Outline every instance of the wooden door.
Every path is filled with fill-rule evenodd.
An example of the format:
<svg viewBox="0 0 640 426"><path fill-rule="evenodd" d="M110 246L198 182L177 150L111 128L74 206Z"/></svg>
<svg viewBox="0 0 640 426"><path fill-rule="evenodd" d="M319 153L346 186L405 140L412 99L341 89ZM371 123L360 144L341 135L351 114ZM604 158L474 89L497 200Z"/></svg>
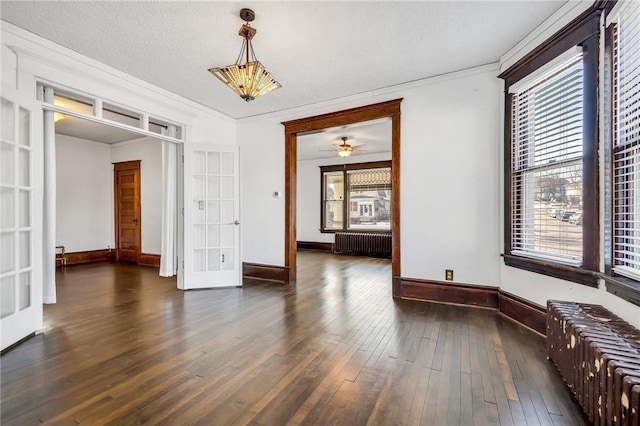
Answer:
<svg viewBox="0 0 640 426"><path fill-rule="evenodd" d="M117 163L114 163L115 201L116 261L138 262L141 250L141 230L140 197L140 160Z"/></svg>

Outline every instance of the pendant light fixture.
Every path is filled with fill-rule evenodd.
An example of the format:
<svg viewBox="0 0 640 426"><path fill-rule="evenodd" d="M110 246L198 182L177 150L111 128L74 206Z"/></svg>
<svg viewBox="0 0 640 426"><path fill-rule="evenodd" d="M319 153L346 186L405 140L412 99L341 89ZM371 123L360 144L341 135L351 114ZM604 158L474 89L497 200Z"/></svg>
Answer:
<svg viewBox="0 0 640 426"><path fill-rule="evenodd" d="M244 8L240 12L240 18L245 21L239 31L239 35L244 39L239 55L235 63L232 65L222 67L212 68L208 70L210 72L226 85L232 89L243 99L247 102L254 100L256 97L268 93L281 87L281 86L256 58L251 41L256 33L256 29L252 28L249 23L255 19L255 14L252 9ZM245 64L240 63L244 58Z"/></svg>

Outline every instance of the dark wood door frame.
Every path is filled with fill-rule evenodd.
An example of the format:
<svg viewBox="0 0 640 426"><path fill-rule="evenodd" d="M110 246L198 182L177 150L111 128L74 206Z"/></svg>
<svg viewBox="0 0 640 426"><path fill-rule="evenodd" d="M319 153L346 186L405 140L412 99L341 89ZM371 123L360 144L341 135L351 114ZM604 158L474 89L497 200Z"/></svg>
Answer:
<svg viewBox="0 0 640 426"><path fill-rule="evenodd" d="M114 220L115 224L115 260L120 261L120 210L118 174L118 171L129 170L138 170L137 193L138 201L136 207L136 246L137 248L136 263L139 263L141 251L141 204L140 200L141 194L140 190L141 186L140 177L141 179L141 166L140 168L141 160L113 163L114 167L114 212L115 216Z"/></svg>
<svg viewBox="0 0 640 426"><path fill-rule="evenodd" d="M346 125L388 117L392 119L392 189L391 193L392 205L391 227L392 231L392 259L393 297L400 297L401 258L400 253L400 145L401 140L400 105L403 99L396 99L380 103L304 118L283 122L285 137L285 267L287 282L296 282L297 248L296 238L297 234L296 226L297 204L296 196L297 184L297 137L299 133L322 130L327 128Z"/></svg>

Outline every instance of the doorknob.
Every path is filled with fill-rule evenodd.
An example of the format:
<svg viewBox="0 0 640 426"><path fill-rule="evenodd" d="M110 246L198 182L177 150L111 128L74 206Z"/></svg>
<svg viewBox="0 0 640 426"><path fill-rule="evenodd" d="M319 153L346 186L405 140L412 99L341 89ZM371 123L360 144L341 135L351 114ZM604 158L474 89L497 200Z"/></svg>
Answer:
<svg viewBox="0 0 640 426"><path fill-rule="evenodd" d="M137 224L138 223L138 219L136 218L134 218L133 221L133 223Z"/></svg>
<svg viewBox="0 0 640 426"><path fill-rule="evenodd" d="M236 220L232 223L235 225L239 225L240 224L239 220Z"/></svg>

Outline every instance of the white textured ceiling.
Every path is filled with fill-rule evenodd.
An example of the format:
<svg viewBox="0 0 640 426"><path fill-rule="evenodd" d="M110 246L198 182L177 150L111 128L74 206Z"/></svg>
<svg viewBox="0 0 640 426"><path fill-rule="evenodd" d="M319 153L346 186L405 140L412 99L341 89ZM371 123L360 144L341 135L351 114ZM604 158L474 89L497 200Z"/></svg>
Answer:
<svg viewBox="0 0 640 426"><path fill-rule="evenodd" d="M65 116L65 118L55 123L55 133L87 140L108 144L113 144L125 141L141 138L143 135L108 125L70 116Z"/></svg>
<svg viewBox="0 0 640 426"><path fill-rule="evenodd" d="M241 118L342 97L462 69L494 62L561 6L566 0L552 1L353 1L324 2L312 1L213 1L15 1L1 0L0 7L2 19L127 73L235 118ZM207 72L207 68L234 63L242 40L237 34L242 22L237 15L241 7L251 7L256 13L254 47L258 58L284 87L247 104Z"/></svg>
<svg viewBox="0 0 640 426"><path fill-rule="evenodd" d="M357 123L351 125L328 128L318 132L297 136L297 160L305 160L337 157L336 146L342 143L341 137L348 137L347 144L354 146L353 156L383 153L391 153L391 121L389 118Z"/></svg>

